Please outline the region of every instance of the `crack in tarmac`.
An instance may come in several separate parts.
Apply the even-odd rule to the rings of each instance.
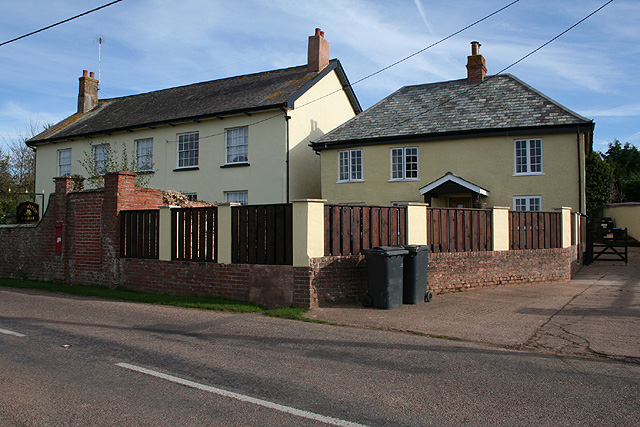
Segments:
[[[514,348],[523,350],[538,351],[554,354],[560,357],[565,356],[595,357],[633,363],[640,364],[640,358],[629,356],[622,356],[599,352],[591,348],[591,343],[586,338],[568,330],[568,328],[581,322],[585,316],[562,319],[564,310],[578,298],[597,284],[607,276],[603,275],[590,285],[574,296],[556,312],[532,334],[530,338]]]

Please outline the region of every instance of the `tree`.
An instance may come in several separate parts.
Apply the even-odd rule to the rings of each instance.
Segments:
[[[89,150],[84,152],[84,158],[78,161],[87,173],[86,181],[88,188],[100,188],[104,186],[104,175],[107,173],[126,171],[136,172],[136,161],[135,157],[130,157],[129,153],[124,142],[122,142],[122,151],[118,152],[117,147],[113,147],[109,144],[91,142],[89,145]],[[135,185],[139,187],[147,187],[150,178],[150,174],[142,174],[138,173],[136,176]],[[101,156],[96,155],[98,148],[100,150]],[[85,177],[79,177],[84,181]],[[153,163],[149,167],[153,168]]]
[[[608,149],[604,157],[608,164],[613,168],[614,178],[614,191],[612,197],[612,202],[640,202],[640,150],[627,142],[623,145],[616,139],[611,143],[609,143]]]
[[[37,122],[30,121],[26,126],[26,131],[19,133],[17,137],[9,139],[3,138],[4,142],[9,149],[5,151],[0,149],[0,223],[4,223],[11,222],[16,210],[17,204],[28,199],[33,201],[33,197],[25,195],[17,196],[21,193],[35,193],[35,151],[26,145],[27,140],[37,134],[40,130],[49,128],[50,124],[41,125]]]
[[[6,223],[10,215],[13,204],[11,200],[10,193],[11,186],[13,185],[13,180],[10,171],[10,158],[9,154],[3,151],[0,146],[0,224]]]
[[[614,174],[613,169],[603,158],[599,152],[592,151],[586,160],[586,203],[587,215],[591,217],[599,216],[602,206],[610,201],[612,194],[614,179]]]

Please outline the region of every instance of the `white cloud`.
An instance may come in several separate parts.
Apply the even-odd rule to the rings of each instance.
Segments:
[[[599,117],[621,117],[640,116],[640,103],[636,103],[634,104],[630,104],[614,107],[602,109],[585,110],[583,113],[588,116]]]

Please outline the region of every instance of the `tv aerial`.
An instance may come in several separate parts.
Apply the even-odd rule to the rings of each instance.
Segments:
[[[100,35],[96,38],[99,46],[98,53],[98,63],[99,61],[98,68],[98,90],[100,90],[101,74],[101,51],[102,43],[105,41],[104,36]]]

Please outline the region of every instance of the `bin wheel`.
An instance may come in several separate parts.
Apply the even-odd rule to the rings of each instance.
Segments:
[[[433,295],[431,291],[427,291],[425,295],[424,300],[426,302],[431,302]]]
[[[372,305],[372,300],[370,296],[368,295],[367,295],[363,298],[362,303],[364,307],[371,307]]]

